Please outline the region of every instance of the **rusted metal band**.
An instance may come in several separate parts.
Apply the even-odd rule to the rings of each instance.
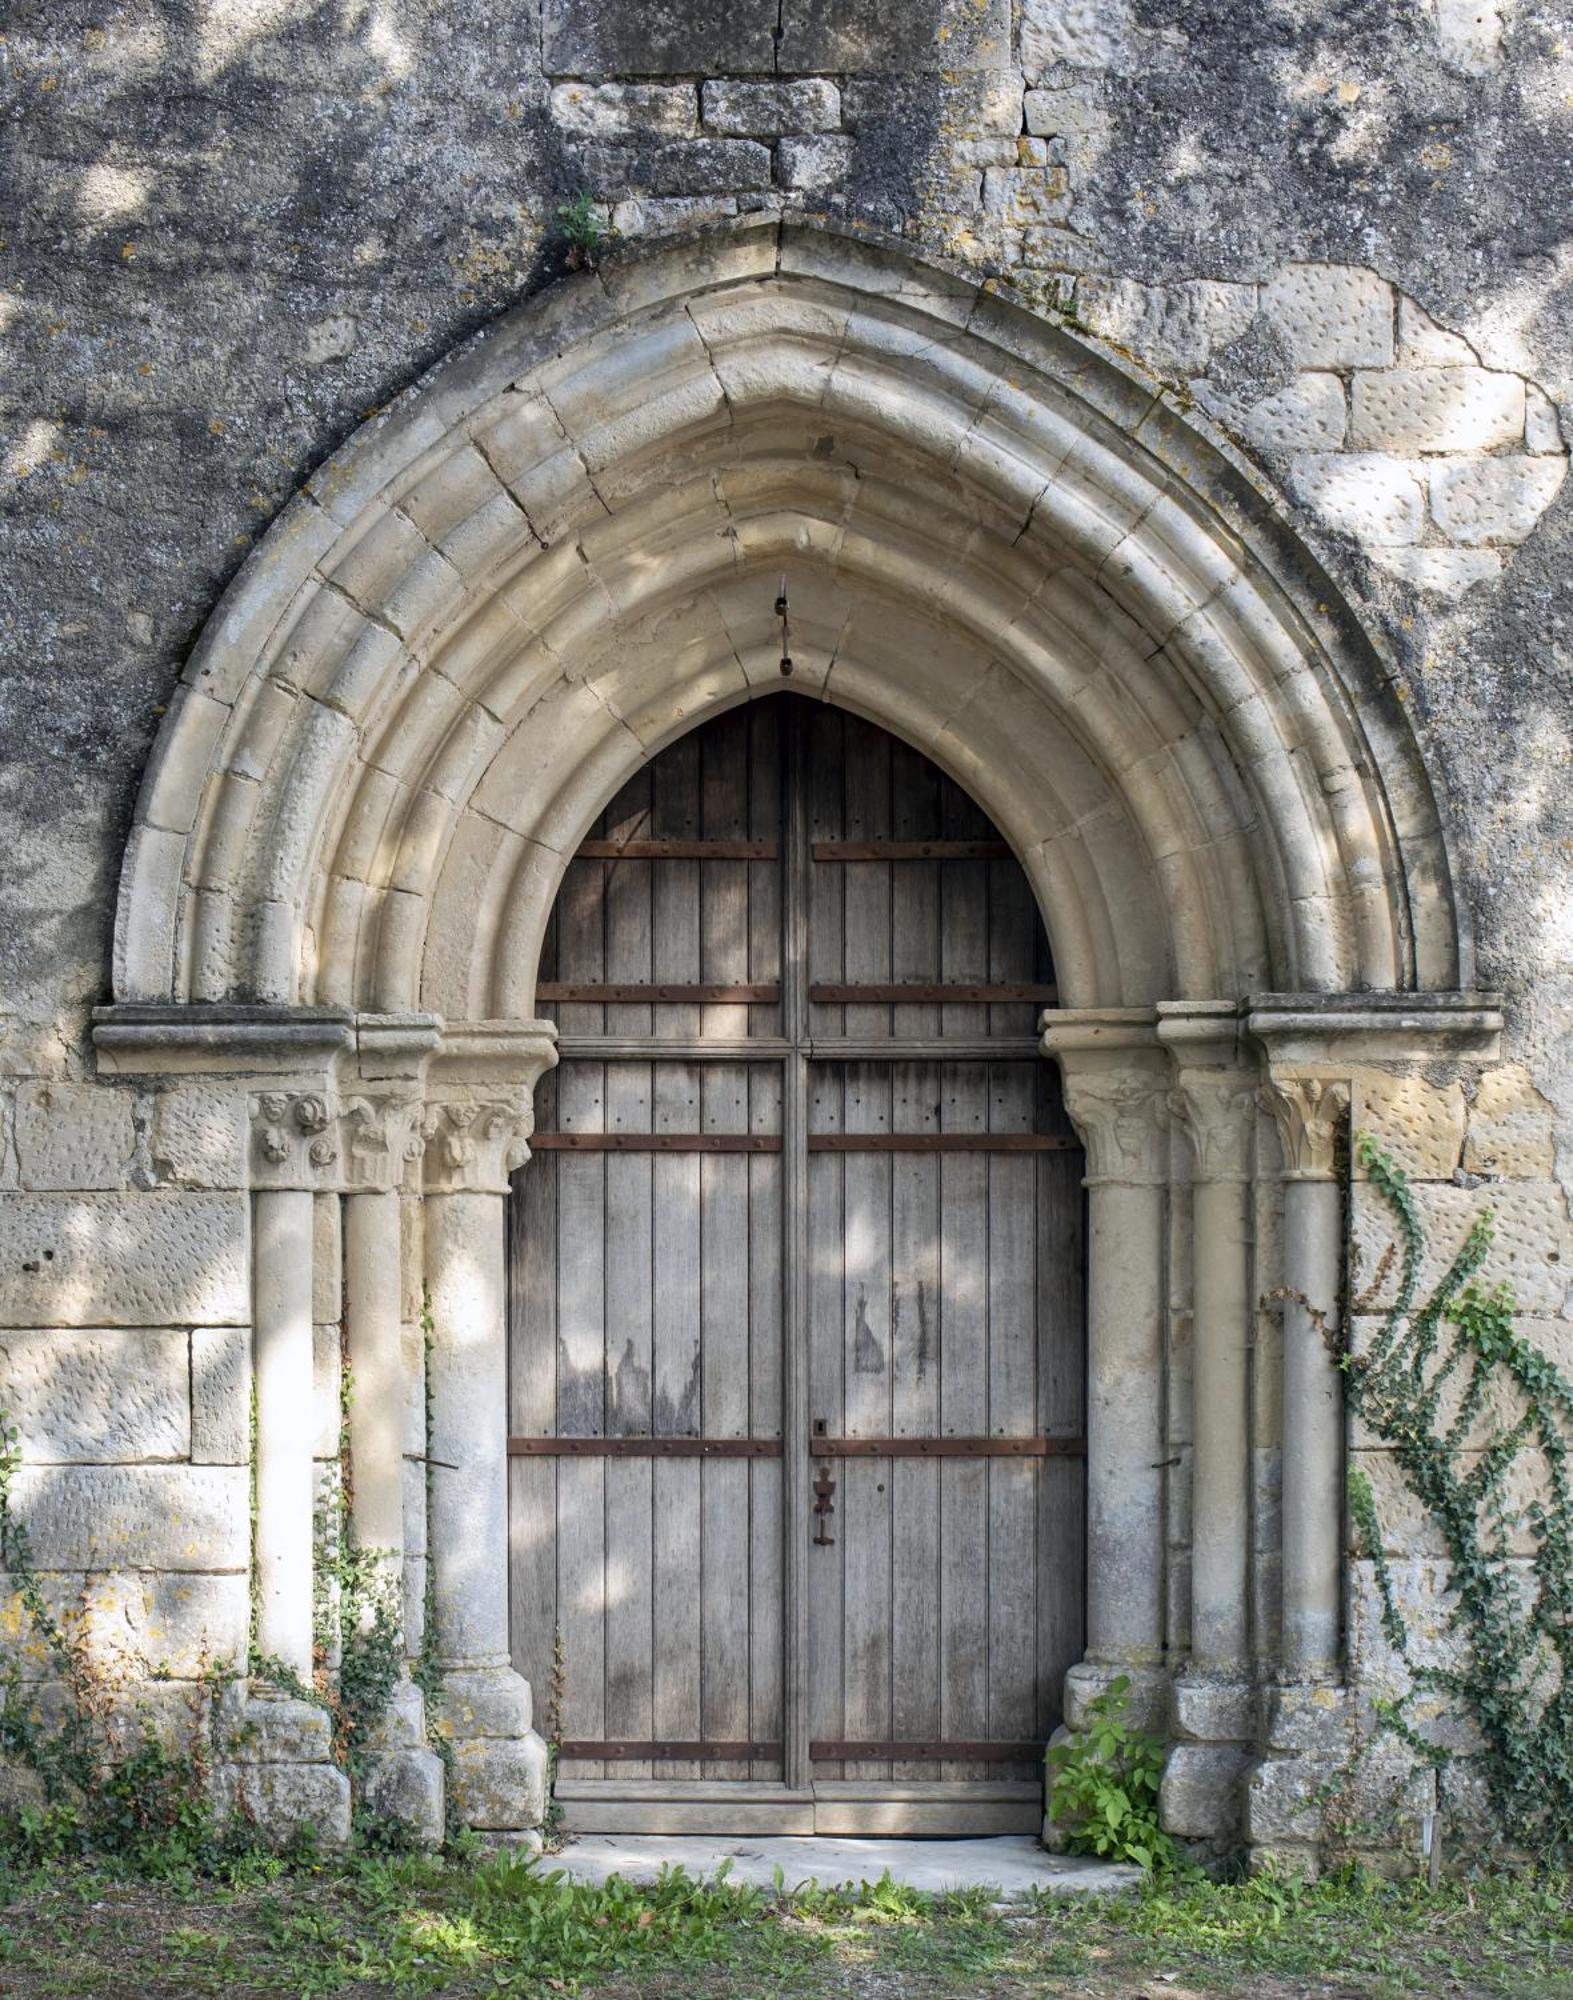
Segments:
[[[780,1741],[708,1741],[563,1739],[556,1746],[559,1759],[666,1761],[779,1761],[783,1753]]]
[[[676,1436],[592,1437],[545,1436],[517,1436],[508,1438],[508,1456],[551,1457],[744,1458],[780,1458],[783,1447],[780,1439],[756,1438],[732,1438],[712,1439]]]
[[[1005,1004],[1031,1002],[1047,1005],[1057,1002],[1058,986],[1024,983],[990,984],[939,984],[935,983],[857,984],[819,982],[809,984],[809,1001],[818,1004],[852,1005],[861,1004]]]
[[[593,982],[541,981],[535,997],[542,1003],[607,1005],[612,1004],[767,1004],[779,1001],[780,989],[776,983],[741,984]]]
[[[1012,858],[1012,851],[1007,842],[997,839],[914,840],[874,839],[861,841],[815,841],[811,843],[811,856],[817,862],[838,862],[928,860],[987,860]]]
[[[815,1761],[962,1761],[1001,1762],[1038,1761],[1047,1747],[1043,1741],[945,1741],[933,1742],[889,1741],[815,1740],[810,1743],[810,1758]]]
[[[808,1441],[811,1458],[1034,1458],[1086,1456],[1085,1438],[1037,1436],[844,1437],[832,1438],[814,1436]]]
[[[970,1132],[913,1134],[884,1132],[862,1133],[811,1134],[806,1141],[808,1152],[841,1153],[885,1152],[896,1153],[1010,1153],[1019,1154],[1073,1150],[1080,1142],[1070,1137],[1022,1133],[996,1134]]]
[[[556,1132],[536,1133],[529,1142],[532,1151],[658,1153],[740,1153],[757,1154],[780,1153],[782,1142],[778,1134],[579,1132]]]

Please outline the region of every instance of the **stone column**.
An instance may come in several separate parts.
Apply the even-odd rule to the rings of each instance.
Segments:
[[[308,1188],[258,1191],[254,1197],[254,1259],[255,1507],[254,1575],[257,1651],[308,1682],[313,1670],[313,1474],[310,1414],[313,1397],[312,1278],[313,1194]]]
[[[1087,1453],[1087,1652],[1067,1678],[1065,1720],[1075,1728],[1089,1701],[1122,1674],[1130,1679],[1132,1712],[1146,1727],[1161,1723],[1166,1697],[1163,1671],[1165,1218],[1167,1194],[1167,1060],[1156,1044],[1151,1014],[1124,1011],[1045,1016],[1043,1045],[1063,1070],[1067,1109],[1087,1148],[1089,1209]]]
[[[1255,1072],[1237,1062],[1235,1008],[1184,1002],[1160,1011],[1159,1035],[1174,1051],[1177,1067],[1172,1105],[1192,1152],[1192,1574],[1190,1662],[1175,1682],[1172,1730],[1177,1740],[1167,1761],[1161,1798],[1166,1827],[1190,1837],[1231,1838],[1238,1830],[1243,1779],[1256,1726],[1256,1699],[1249,1678],[1250,1434],[1248,1390],[1253,1326],[1251,1200],[1252,1151],[1258,1088]]]
[[[460,1819],[480,1831],[527,1840],[545,1813],[546,1745],[532,1727],[531,1689],[510,1663],[505,1232],[509,1170],[527,1158],[531,1084],[543,1063],[540,1048],[524,1085],[504,1095],[449,1089],[428,1105],[425,1165],[425,1256],[433,1322],[428,1370],[431,1451],[428,1532],[437,1640],[444,1675],[439,1725],[453,1743],[453,1803]]]
[[[1275,1077],[1263,1095],[1275,1118],[1284,1160],[1282,1506],[1282,1599],[1281,1658],[1292,1678],[1325,1678],[1335,1671],[1340,1654],[1343,1463],[1343,1410],[1340,1371],[1326,1335],[1336,1333],[1343,1262],[1341,1192],[1336,1179],[1338,1136],[1349,1104],[1347,1084],[1323,1079]]]

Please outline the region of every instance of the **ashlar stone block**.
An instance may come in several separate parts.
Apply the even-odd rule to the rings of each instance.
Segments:
[[[725,136],[755,137],[786,133],[812,133],[835,130],[840,123],[841,95],[835,83],[823,78],[773,82],[708,81],[702,87],[703,122],[709,130]]]
[[[250,1456],[250,1407],[252,1364],[252,1335],[250,1327],[193,1328],[190,1338],[190,1453],[193,1463],[248,1464]]]
[[[1567,473],[1567,459],[1550,455],[1459,459],[1436,465],[1430,476],[1431,513],[1437,525],[1451,540],[1467,545],[1502,544],[1513,546],[1525,540],[1560,489]]]
[[[44,1572],[39,1578],[51,1615],[69,1630],[83,1632],[96,1658],[135,1673],[158,1671],[180,1680],[197,1679],[214,1666],[238,1668],[244,1664],[249,1634],[250,1602],[246,1575],[115,1570],[93,1574]],[[55,1661],[36,1644],[27,1644],[30,1622],[15,1578],[0,1576],[0,1652],[19,1661],[25,1674],[55,1672]]]
[[[1394,295],[1390,285],[1370,270],[1353,265],[1303,263],[1287,265],[1261,292],[1261,309],[1298,367],[1308,369],[1387,368],[1394,358]]]
[[[77,1465],[25,1467],[16,1476],[13,1501],[18,1516],[27,1525],[35,1560],[41,1569],[68,1570],[126,1569],[191,1572],[245,1571],[250,1556],[249,1483],[246,1467]]]
[[[1362,542],[1379,545],[1413,543],[1420,537],[1425,517],[1422,481],[1408,464],[1381,453],[1330,453],[1294,459],[1290,471],[1290,486],[1295,497],[1314,511],[1328,526]]]
[[[249,1185],[247,1101],[245,1091],[190,1081],[160,1091],[155,1101],[150,1140],[152,1163],[161,1180],[209,1190],[240,1189]]]
[[[1336,451],[1345,441],[1346,412],[1343,382],[1332,373],[1309,371],[1299,375],[1285,387],[1251,405],[1240,420],[1240,427],[1248,441],[1267,451]]]
[[[1493,1242],[1478,1277],[1487,1286],[1504,1280],[1512,1284],[1520,1308],[1527,1313],[1556,1319],[1565,1309],[1570,1275],[1569,1228],[1563,1193],[1554,1183],[1506,1182],[1491,1188],[1472,1189],[1435,1184],[1420,1188],[1418,1203],[1426,1239],[1419,1276],[1419,1297],[1426,1298],[1456,1256],[1476,1218],[1489,1209],[1493,1217]],[[1391,1214],[1368,1182],[1356,1185],[1353,1217],[1354,1289],[1373,1285],[1382,1251],[1396,1236]],[[1399,1265],[1396,1253],[1381,1283],[1365,1301],[1367,1310],[1385,1308],[1395,1297]]]
[[[1553,1110],[1549,1102],[1536,1090],[1527,1072],[1515,1066],[1488,1072],[1478,1083],[1470,1109],[1462,1162],[1467,1172],[1511,1179],[1549,1180],[1554,1173]]]
[[[104,1085],[39,1082],[22,1084],[16,1091],[13,1134],[21,1186],[36,1191],[123,1189],[130,1177],[135,1148],[132,1093]]]
[[[594,138],[618,137],[630,133],[682,137],[696,133],[698,120],[698,93],[692,84],[679,85],[570,82],[554,86],[549,99],[553,121],[566,132]]]
[[[1519,376],[1468,366],[1357,371],[1352,379],[1350,439],[1354,445],[1398,452],[1471,452],[1519,442],[1524,430],[1524,384]]]
[[[1253,285],[1201,280],[1169,285],[1149,285],[1126,279],[1081,278],[1076,284],[1076,310],[1091,328],[1132,351],[1153,368],[1185,376],[1203,371],[1213,351],[1243,333],[1255,316],[1257,293]]]
[[[1395,358],[1400,368],[1472,366],[1479,360],[1469,342],[1461,336],[1443,328],[1414,300],[1400,292],[1397,301],[1397,340]]]
[[[14,1327],[211,1324],[249,1324],[250,1315],[248,1202],[241,1193],[203,1194],[161,1191],[118,1194],[8,1194],[0,1197],[0,1324]]]
[[[221,1818],[240,1815],[267,1840],[282,1847],[305,1835],[311,1835],[322,1848],[332,1850],[349,1845],[352,1803],[348,1775],[327,1763],[285,1764],[221,1765],[214,1771],[214,1803]]]
[[[31,1465],[88,1462],[172,1461],[186,1457],[191,1444],[186,1335],[170,1330],[34,1329],[0,1333],[0,1404],[17,1427],[23,1463]]]
[[[778,176],[783,187],[796,192],[820,193],[842,182],[851,169],[853,140],[836,135],[784,138],[777,149]]]
[[[1370,1133],[1412,1180],[1449,1180],[1458,1166],[1464,1139],[1466,1108],[1462,1086],[1458,1083],[1434,1084],[1417,1075],[1391,1075],[1371,1070],[1353,1078],[1352,1129]],[[1365,1173],[1356,1163],[1357,1175]]]

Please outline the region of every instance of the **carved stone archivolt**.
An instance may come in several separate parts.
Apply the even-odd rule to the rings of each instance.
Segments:
[[[1338,1163],[1338,1142],[1349,1107],[1349,1088],[1347,1082],[1320,1078],[1271,1076],[1260,1092],[1261,1104],[1274,1118],[1284,1161],[1284,1178],[1292,1180],[1324,1180],[1334,1178]]]

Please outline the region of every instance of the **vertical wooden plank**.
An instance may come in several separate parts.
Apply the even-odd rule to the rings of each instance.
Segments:
[[[845,832],[844,763],[846,719],[839,710],[804,704],[800,725],[804,738],[802,749],[803,838],[808,842],[840,839]],[[806,976],[809,983],[839,983],[846,977],[843,953],[846,869],[837,863],[806,863]],[[807,1029],[818,1036],[845,1033],[845,1008],[817,1004],[806,1010]]]
[[[850,1459],[839,1467],[845,1599],[844,1680],[844,1732],[848,1740],[878,1741],[890,1736],[892,1460]],[[844,1159],[844,1338],[845,1428],[851,1437],[891,1434],[891,1154],[851,1152]],[[888,1064],[847,1064],[843,1076],[845,1130],[879,1132],[890,1130],[890,1073]],[[848,1762],[845,1775],[858,1781],[889,1777],[890,1763],[864,1759]]]
[[[810,1469],[808,1451],[812,1389],[810,1340],[811,1234],[809,1159],[805,1146],[810,1123],[809,1072],[805,1051],[810,1015],[807,999],[809,915],[812,887],[806,793],[807,706],[793,698],[782,703],[781,771],[783,776],[781,989],[783,1034],[792,1047],[782,1067],[782,1469],[783,1773],[790,1786],[801,1787],[809,1783],[814,1674],[809,1596],[818,1574],[809,1566],[826,1552],[809,1547]]]
[[[945,1738],[975,1739],[986,1735],[988,1616],[987,1462],[953,1459],[941,1467],[941,1719]],[[987,1155],[957,1153],[942,1155],[941,1272],[942,1327],[941,1428],[945,1434],[976,1434],[986,1428],[988,1415],[987,1374]],[[982,1063],[946,1064],[941,1095],[944,1130],[979,1131],[986,1127],[986,1082]],[[951,1760],[942,1765],[944,1777],[967,1779],[990,1775],[982,1765]]]
[[[701,1436],[701,1156],[693,1154],[658,1154],[653,1157],[653,1415],[656,1434]],[[701,1734],[702,1702],[700,1461],[693,1459],[656,1460],[653,1485],[654,1718],[657,1737],[696,1740]],[[700,1129],[700,1065],[671,1062],[657,1065],[653,1098],[655,1131],[694,1132]],[[665,1777],[696,1777],[703,1774],[697,1761],[663,1765]]]
[[[700,862],[692,860],[662,860],[652,864],[653,976],[658,983],[698,983],[702,979],[700,929]],[[697,838],[700,832],[699,770],[700,745],[697,733],[672,743],[652,765],[652,827],[657,838]],[[695,1005],[667,1003],[654,1007],[655,1034],[676,1038],[694,1039],[700,1031],[700,1009]]]
[[[702,1157],[702,1411],[704,1436],[731,1439],[747,1435],[749,1417],[747,1320],[749,1301],[748,1159],[746,1155],[719,1154]],[[749,1724],[748,1559],[748,1461],[732,1459],[701,1463],[702,1567],[702,1721],[705,1740],[734,1741],[746,1736]],[[746,1132],[749,1119],[747,1072],[741,1065],[713,1065],[706,1069],[703,1086],[703,1130],[717,1132]],[[705,1775],[718,1778],[747,1778],[747,1761],[706,1760]]]
[[[747,712],[750,730],[747,831],[750,838],[777,842],[776,860],[748,862],[748,981],[761,984],[780,982],[783,905],[781,892],[787,834],[782,785],[782,701],[763,700],[750,703]],[[783,1033],[781,1005],[752,1005],[747,1011],[750,1035],[779,1036]]]
[[[605,980],[617,983],[648,983],[654,978],[652,895],[654,863],[636,860],[619,860],[604,866],[603,952]],[[648,766],[631,778],[606,816],[608,838],[636,839],[649,824],[652,782]],[[652,1030],[652,1011],[648,1004],[616,1003],[605,1008],[606,1030],[611,1035],[646,1035]]]
[[[603,1155],[558,1155],[558,1383],[556,1427],[560,1435],[602,1435],[605,1419],[605,1188]],[[605,1737],[604,1525],[605,1469],[603,1460],[584,1458],[559,1461],[557,1481],[558,1624],[561,1628],[566,1680],[564,1727],[568,1735],[596,1739]],[[604,1130],[604,1065],[588,1062],[561,1064],[558,1073],[558,1109],[563,1130]],[[567,1775],[602,1776],[605,1767],[597,1760],[576,1760]]]
[[[613,1154],[605,1156],[606,1208],[605,1278],[608,1376],[606,1426],[609,1435],[649,1435],[652,1423],[653,1319],[652,1158],[647,1154]],[[652,1678],[653,1618],[650,1536],[653,1490],[652,1461],[638,1458],[610,1458],[605,1465],[606,1596],[606,1734],[612,1738],[648,1739],[653,1733]],[[651,1066],[644,1063],[608,1063],[606,1086],[606,1122],[609,1130],[648,1131],[652,1116]],[[655,1770],[647,1760],[608,1764],[608,1775],[648,1778]],[[648,920],[648,903],[634,902],[628,915],[641,928]],[[618,927],[610,928],[609,957]]]
[[[754,1155],[744,1158],[748,1191],[748,1433],[754,1437],[779,1438],[783,1435],[782,1155]],[[785,1628],[783,1613],[784,1572],[783,1469],[781,1461],[762,1459],[748,1463],[749,1581],[749,1734],[757,1740],[783,1741],[785,1724],[783,1696]],[[756,1064],[749,1067],[749,1131],[779,1135],[782,1129],[782,1077],[779,1067]],[[776,1762],[754,1761],[747,1774],[754,1779],[779,1777],[782,1767]]]
[[[849,983],[887,983],[891,977],[892,862],[885,861],[827,864],[843,877],[844,942],[842,978]],[[889,837],[891,822],[891,738],[873,725],[851,717],[847,718],[843,780],[845,838],[874,839]],[[893,1011],[888,1005],[858,1005],[845,1008],[844,1024],[847,1035],[888,1035]]]
[[[846,1156],[817,1152],[807,1157],[807,1325],[810,1433],[833,1436],[845,1434],[845,1223],[843,1170]],[[829,1474],[837,1483],[836,1510],[825,1531],[835,1538],[832,1546],[817,1545],[808,1508],[789,1530],[807,1540],[808,1668],[809,1733],[812,1738],[839,1739],[846,1734],[843,1678],[845,1605],[844,1463],[829,1462]],[[817,1065],[810,1074],[808,1129],[812,1134],[842,1130],[842,1078],[839,1066]],[[845,1774],[842,1762],[815,1764],[816,1778],[839,1778]],[[810,1435],[808,1464],[817,1474]]]
[[[748,910],[749,864],[745,861],[712,859],[701,862],[700,979],[715,984],[744,983],[748,977],[749,937]],[[733,711],[701,731],[701,832],[706,839],[744,838],[748,831],[748,736],[746,711]],[[739,1003],[701,1007],[701,1032],[708,1036],[739,1038],[748,1036],[750,1007]]]
[[[988,1380],[988,1431],[994,1435],[1023,1433],[1033,1425],[1037,1408],[1036,1175],[1032,1156],[991,1155],[987,1160]],[[1000,1739],[1032,1736],[1037,1713],[1037,1465],[991,1460],[988,1469],[989,1543],[988,1734]],[[1023,1064],[995,1064],[989,1070],[989,1130],[1014,1134],[1033,1130],[1036,1070]]]
[[[939,1235],[941,1161],[936,1155],[902,1154],[892,1159],[892,1430],[896,1436],[936,1436],[939,1431],[940,1332]],[[935,1611],[940,1599],[939,1552],[940,1464],[901,1458],[892,1464],[892,1738],[932,1742],[940,1733],[939,1623]],[[939,1066],[911,1063],[893,1066],[892,1129],[900,1131],[936,1131],[939,1126]],[[903,1782],[932,1781],[933,1765],[900,1760],[892,1766],[892,1777]]]

